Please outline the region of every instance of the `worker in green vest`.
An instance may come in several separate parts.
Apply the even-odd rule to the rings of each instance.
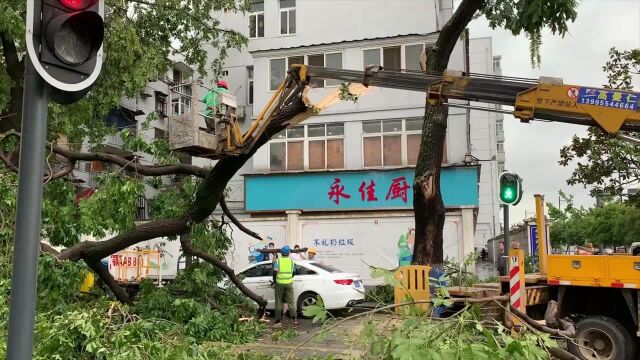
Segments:
[[[282,247],[281,252],[282,256],[275,260],[273,267],[274,271],[273,276],[275,284],[275,325],[281,325],[283,303],[287,303],[290,316],[293,320],[294,324],[298,325],[296,306],[294,302],[293,289],[293,279],[295,272],[295,264],[289,256],[290,252],[290,247],[286,245]]]
[[[219,80],[216,84],[217,87],[208,91],[201,100],[204,102],[206,107],[203,113],[205,117],[205,122],[209,130],[213,132],[215,127],[214,122],[212,118],[214,113],[213,109],[217,110],[219,103],[219,93],[229,93],[227,82],[223,80]]]

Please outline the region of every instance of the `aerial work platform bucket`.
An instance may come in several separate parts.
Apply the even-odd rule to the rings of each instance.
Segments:
[[[394,288],[394,304],[399,304],[414,301],[430,301],[429,280],[430,266],[420,265],[411,265],[398,268],[394,275],[399,282]],[[427,313],[430,308],[430,303],[425,303],[407,306],[395,307],[397,314],[406,314],[411,312],[415,313],[417,311]]]

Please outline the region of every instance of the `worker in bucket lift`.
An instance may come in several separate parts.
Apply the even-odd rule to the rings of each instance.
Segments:
[[[215,133],[215,123],[213,117],[215,111],[216,111],[219,104],[219,93],[229,93],[227,82],[223,80],[219,80],[216,84],[216,88],[208,91],[202,99],[202,102],[204,102],[206,107],[203,114],[205,119],[205,123],[207,127],[207,130],[211,133]]]
[[[296,326],[298,324],[296,306],[294,301],[293,288],[293,278],[295,274],[295,264],[289,256],[291,248],[286,244],[280,251],[282,256],[275,260],[273,267],[273,278],[275,285],[275,322],[276,326],[280,326],[282,317],[283,303],[287,303],[290,317],[294,319],[293,322]]]

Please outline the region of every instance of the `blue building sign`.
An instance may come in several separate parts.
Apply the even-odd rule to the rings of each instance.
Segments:
[[[529,241],[530,257],[531,255],[537,264],[538,259],[538,239],[537,224],[529,224],[529,230],[528,235]],[[546,239],[547,253],[551,252],[550,251],[549,234],[549,226],[550,225],[546,224]]]
[[[347,210],[404,209],[413,208],[413,192],[414,168],[403,169],[356,171],[341,171],[245,175],[245,211],[312,210],[316,211]],[[452,167],[442,168],[441,177],[441,190],[444,202],[446,207],[478,206],[478,191],[479,167]]]

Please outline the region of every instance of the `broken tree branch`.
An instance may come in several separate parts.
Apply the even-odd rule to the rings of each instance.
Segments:
[[[223,271],[229,278],[234,285],[244,294],[259,305],[259,316],[261,316],[267,304],[266,300],[253,292],[243,284],[241,280],[229,266],[213,255],[194,247],[188,237],[181,237],[180,240],[183,253],[190,255],[195,256],[208,262]]]
[[[80,160],[85,161],[99,161],[112,163],[126,169],[145,176],[160,176],[177,174],[186,175],[192,175],[198,177],[205,177],[208,171],[207,169],[189,164],[161,165],[143,165],[135,161],[130,160],[117,155],[99,152],[93,152],[89,153],[72,151],[59,146],[53,146],[53,152],[70,160],[76,161]]]
[[[59,255],[59,252],[51,246],[50,245],[43,242],[40,242],[40,249],[42,253],[47,253],[52,255],[56,257]]]
[[[231,212],[227,206],[224,196],[223,195],[220,199],[219,203],[223,212],[231,221],[236,227],[248,235],[254,238],[259,240],[263,240],[258,234],[244,226]]]
[[[130,230],[104,241],[87,241],[79,243],[62,251],[59,256],[59,260],[64,260],[77,261],[83,259],[87,262],[94,260],[98,261],[118,251],[123,250],[140,242],[160,237],[175,236],[185,232],[188,228],[188,220],[185,218],[171,218],[151,221],[137,226]]]
[[[277,248],[268,248],[264,249],[257,249],[256,251],[260,253],[280,253],[281,251],[281,249]],[[296,249],[290,249],[290,253],[302,253],[307,251],[309,249],[306,247],[302,248]]]
[[[121,302],[127,304],[132,304],[131,299],[125,289],[119,285],[110,273],[106,267],[102,266],[101,260],[95,260],[86,262],[89,267],[93,270],[104,283],[114,294],[117,299]]]
[[[43,182],[47,183],[64,177],[72,173],[75,167],[75,160],[68,160],[64,168],[54,173],[48,174],[43,177]],[[6,168],[11,171],[15,173],[19,173],[19,169],[4,152],[1,148],[0,150],[0,161],[5,164]]]
[[[62,251],[58,257],[61,260],[77,261],[81,259],[95,268],[96,274],[101,270],[107,284],[114,284],[99,265],[101,259],[143,241],[159,237],[176,236],[186,233],[189,229],[191,224],[205,221],[218,205],[228,182],[253,154],[274,135],[286,127],[286,122],[308,110],[303,97],[303,90],[307,83],[297,83],[295,89],[270,117],[270,123],[254,143],[252,148],[245,154],[220,159],[211,170],[207,170],[189,165],[155,166],[146,166],[138,164],[130,164],[130,161],[111,154],[89,153],[78,153],[54,146],[53,151],[72,160],[91,160],[110,161],[124,167],[130,166],[140,174],[154,176],[180,173],[204,177],[200,183],[189,209],[184,217],[156,220],[139,225],[107,240],[95,242],[82,242]],[[267,301],[249,290],[226,264],[210,254],[193,247],[187,237],[182,236],[181,241],[184,253],[199,257],[224,271],[243,293],[260,305],[259,311],[263,312]],[[129,300],[118,286],[113,286],[114,294],[125,303]]]
[[[536,330],[547,333],[551,335],[558,336],[567,337],[571,338],[571,337],[575,336],[575,330],[572,326],[567,329],[560,330],[551,328],[543,325],[534,320],[527,315],[522,312],[518,309],[509,304],[509,311],[511,312],[524,321],[530,326]]]

